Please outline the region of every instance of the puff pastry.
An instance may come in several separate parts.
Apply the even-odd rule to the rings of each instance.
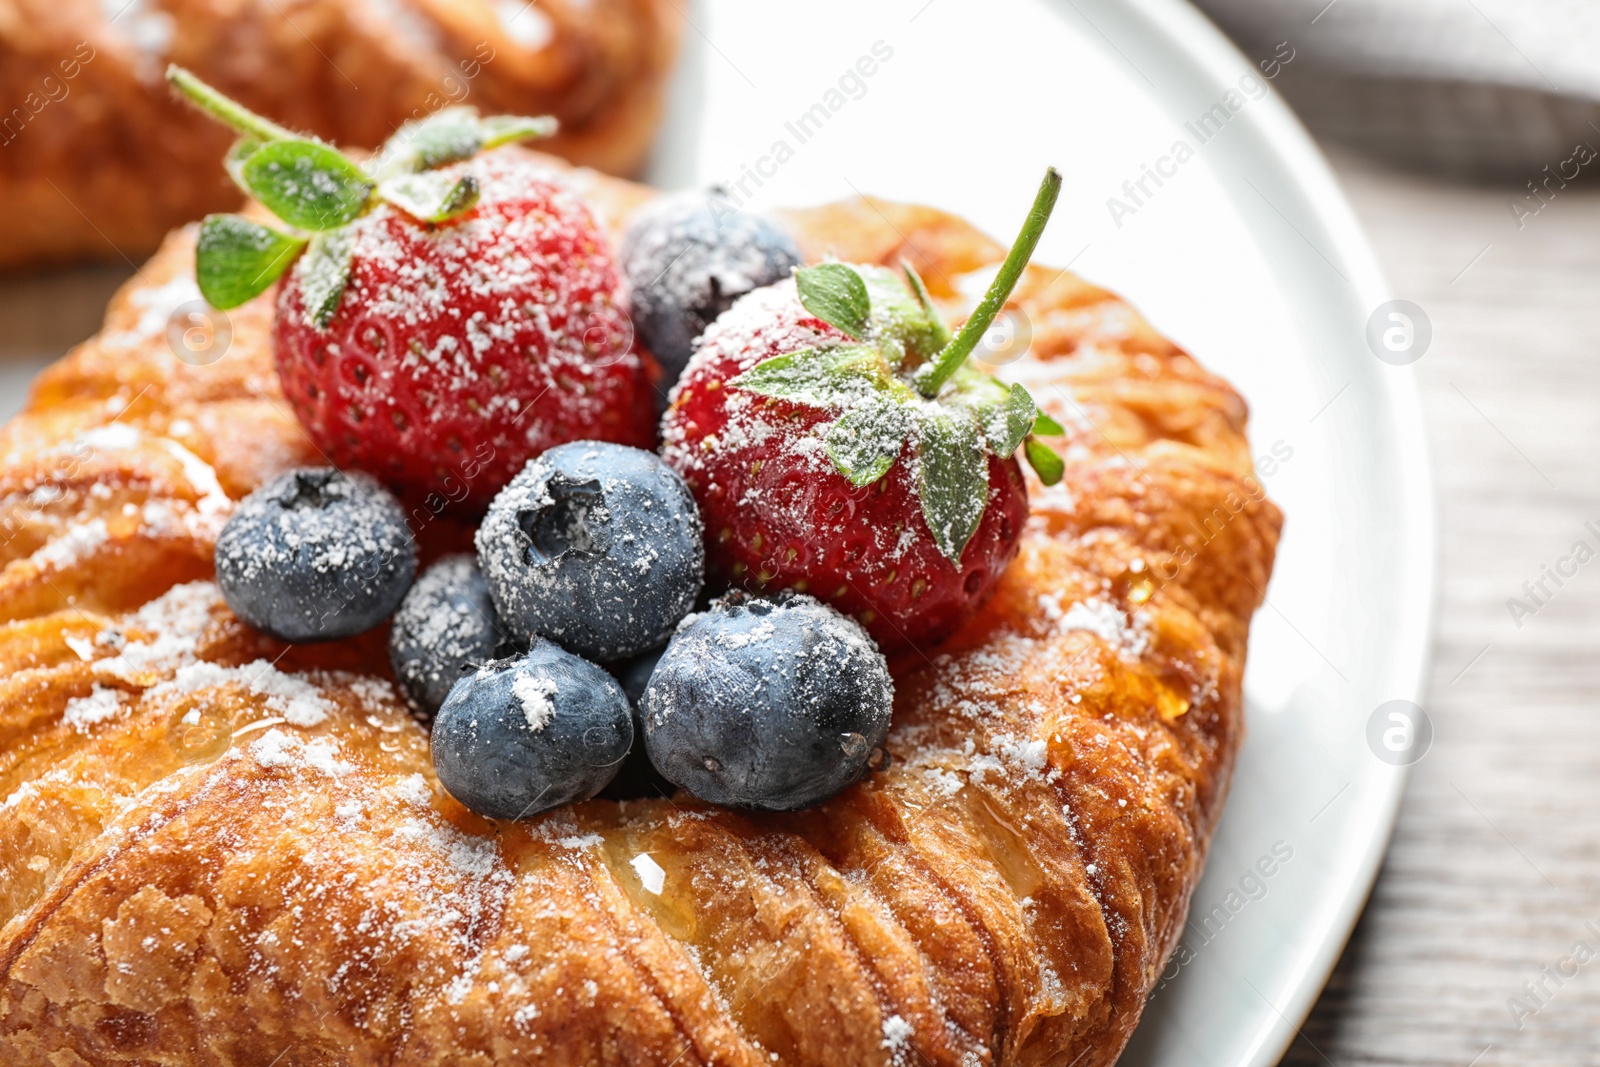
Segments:
[[[1117,1059],[1179,934],[1243,735],[1241,683],[1249,621],[1270,575],[1282,518],[1253,480],[1242,399],[1113,296],[1068,274],[1032,267],[1013,299],[1033,321],[1032,354],[1008,368],[1070,432],[1064,483],[1034,490],[1023,547],[992,600],[937,652],[899,659],[891,766],[814,811],[753,816],[679,800],[587,802],[523,824],[493,826],[452,803],[432,778],[425,736],[390,689],[381,637],[289,649],[250,632],[228,614],[209,579],[212,541],[231,501],[280,468],[315,458],[274,388],[265,297],[233,313],[233,347],[210,367],[179,362],[160,335],[161,309],[191,292],[192,230],[179,231],[113,302],[102,332],[40,378],[27,411],[0,433],[0,486],[8,535],[0,559],[0,1062],[22,1065],[679,1065],[1105,1065]],[[953,313],[962,276],[999,260],[1001,248],[956,218],[931,209],[864,200],[785,215],[809,255],[915,265]],[[646,192],[578,172],[615,228]]]
[[[241,197],[219,164],[234,135],[173,97],[162,75],[168,62],[177,62],[254,110],[343,146],[376,147],[402,122],[462,102],[489,114],[554,114],[562,130],[544,149],[581,163],[624,175],[637,169],[650,145],[674,59],[682,19],[671,0],[155,0],[0,0],[0,233],[0,268],[84,259],[132,262],[149,254],[173,226],[239,205]]]

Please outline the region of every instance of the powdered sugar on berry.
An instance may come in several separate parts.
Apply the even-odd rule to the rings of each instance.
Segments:
[[[556,711],[553,698],[558,694],[558,686],[553,679],[519,669],[513,678],[512,692],[518,700],[531,732],[538,733],[553,719]]]
[[[908,432],[906,419],[922,427],[949,424],[950,410],[903,385],[892,404],[870,389],[856,397],[853,374],[826,399],[842,411],[770,396],[731,383],[767,359],[841,342],[847,335],[808,313],[791,278],[745,295],[707,329],[676,388],[663,425],[663,457],[689,481],[708,527],[708,574],[713,580],[758,589],[790,587],[807,592],[862,620],[879,644],[892,651],[944,636],[967,615],[1015,553],[1017,534],[1026,520],[1026,492],[1013,459],[990,456],[982,466],[957,444],[942,451],[978,479],[955,492],[941,480],[942,497],[960,504],[936,507],[940,529],[931,528],[922,468],[921,431]],[[895,456],[884,474],[868,485],[854,486],[841,474],[829,449],[846,440],[864,455]],[[973,517],[987,477],[982,516],[956,565],[939,546],[960,543],[957,528]]]
[[[276,332],[282,389],[315,442],[339,466],[373,470],[420,495],[431,491],[484,504],[531,456],[563,441],[592,437],[648,447],[651,435],[648,387],[609,251],[588,207],[560,173],[514,149],[494,151],[436,172],[451,176],[474,175],[483,191],[476,208],[444,225],[425,225],[385,202],[348,225],[353,250],[348,285],[328,326],[320,329],[304,310],[309,256],[292,268],[281,292]]]

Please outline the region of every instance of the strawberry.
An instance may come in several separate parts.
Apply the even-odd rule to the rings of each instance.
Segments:
[[[531,458],[559,443],[588,438],[649,447],[654,438],[652,389],[619,296],[620,281],[605,240],[585,203],[556,173],[514,152],[485,150],[552,130],[550,119],[480,118],[471,109],[451,108],[403,128],[363,167],[326,145],[294,135],[244,110],[176,67],[168,75],[188,98],[242,132],[227,164],[235,179],[289,227],[280,230],[229,214],[207,217],[197,245],[197,278],[203,295],[217,308],[237,307],[282,277],[272,335],[282,390],[314,443],[332,462],[376,474],[413,501],[459,501],[480,510]]]
[[[1061,432],[1020,385],[1005,386],[965,361],[1003,306],[1031,255],[1055,202],[1061,180],[1053,169],[1048,172],[1022,231],[977,309],[953,337],[909,265],[899,275],[882,267],[823,262],[743,298],[705,331],[672,397],[663,425],[664,457],[691,485],[706,525],[708,579],[764,590],[787,588],[810,593],[859,618],[885,651],[903,650],[945,637],[986,597],[1013,556],[1028,510],[1026,486],[1014,455],[1020,446],[1047,485],[1061,478],[1061,460],[1031,434]]]
[[[452,474],[459,473],[472,500],[484,504],[531,459],[553,445],[580,439],[605,440],[648,448],[653,444],[654,405],[641,358],[632,349],[628,317],[615,298],[619,278],[585,205],[548,174],[498,152],[438,171],[448,178],[474,177],[483,192],[475,208],[442,226],[420,225],[403,210],[383,203],[349,225],[352,245],[347,289],[335,312],[321,325],[309,307],[317,292],[316,264],[306,256],[290,271],[278,295],[274,337],[281,387],[313,439],[338,465],[360,467],[410,491],[449,490]]]

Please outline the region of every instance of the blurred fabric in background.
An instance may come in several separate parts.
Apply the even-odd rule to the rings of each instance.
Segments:
[[[1519,185],[1547,165],[1570,180],[1584,163],[1573,156],[1582,143],[1591,164],[1600,150],[1600,0],[1196,0],[1197,4],[1250,55],[1267,54],[1277,42],[1289,41],[1297,56],[1275,83],[1314,134],[1407,166],[1475,180],[1517,179]]]

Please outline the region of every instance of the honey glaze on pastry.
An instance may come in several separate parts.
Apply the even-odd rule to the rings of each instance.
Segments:
[[[517,824],[489,824],[451,801],[433,779],[426,736],[390,685],[381,633],[325,645],[284,647],[234,620],[210,580],[211,548],[232,501],[291,466],[319,462],[278,394],[269,343],[270,295],[232,312],[232,347],[209,367],[180,362],[143,314],[160,288],[187,285],[194,233],[180,230],[111,306],[104,331],[40,377],[27,411],[0,433],[0,486],[7,525],[0,563],[0,1061],[19,1064],[647,1064],[1108,1064],[1117,1058],[1179,933],[1243,734],[1241,680],[1249,621],[1269,578],[1282,518],[1252,476],[1242,399],[1110,294],[1056,271],[1030,267],[1012,299],[1033,324],[1031,353],[1007,369],[1067,431],[1061,484],[1030,484],[1032,510],[1018,552],[989,601],[935,652],[897,655],[890,765],[819,807],[792,814],[745,814],[688,800],[590,801]],[[959,313],[962,276],[995,264],[1003,250],[959,220],[929,208],[860,200],[783,216],[808,260],[915,265],[938,302]],[[574,171],[614,238],[646,194],[635,186]],[[1220,510],[1233,517],[1203,542],[1194,519]]]

